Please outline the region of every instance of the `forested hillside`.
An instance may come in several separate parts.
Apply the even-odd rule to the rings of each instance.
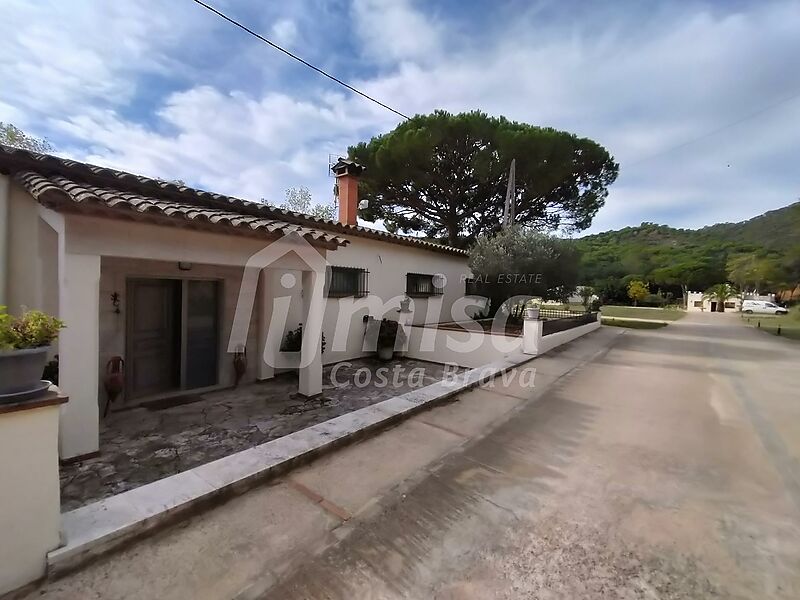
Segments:
[[[660,290],[678,297],[684,289],[703,290],[717,283],[728,281],[745,290],[776,291],[794,288],[800,281],[800,202],[739,223],[722,223],[696,230],[680,229],[649,223],[581,238],[575,241],[582,252],[582,280],[598,289],[607,300],[625,300],[624,285],[632,279],[641,279],[648,282],[653,292]]]

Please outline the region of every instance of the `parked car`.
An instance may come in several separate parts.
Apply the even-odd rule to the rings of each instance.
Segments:
[[[783,315],[788,314],[788,310],[772,302],[756,300],[744,300],[741,309],[743,313],[750,314],[766,314]]]

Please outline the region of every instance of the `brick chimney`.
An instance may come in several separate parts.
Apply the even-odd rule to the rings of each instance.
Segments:
[[[357,211],[359,202],[358,193],[358,182],[360,174],[366,169],[354,161],[340,157],[337,162],[331,168],[336,177],[338,189],[339,213],[338,221],[345,225],[357,225]]]

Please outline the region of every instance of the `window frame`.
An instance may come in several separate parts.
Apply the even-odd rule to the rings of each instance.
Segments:
[[[475,279],[476,278],[469,277],[464,280],[465,286],[465,291],[464,296],[473,296],[480,295]]]
[[[329,265],[326,269],[325,298],[339,298],[354,297],[359,298],[369,295],[369,271],[363,268],[334,265]],[[341,282],[345,282],[350,285],[340,285],[335,288],[333,284],[337,278]],[[346,277],[335,278],[338,273],[350,277],[354,277],[353,281],[347,281]]]
[[[417,273],[406,272],[406,296],[413,298],[425,298],[441,296],[444,294],[444,289],[436,286],[434,280],[437,274]],[[429,285],[430,289],[422,289]]]

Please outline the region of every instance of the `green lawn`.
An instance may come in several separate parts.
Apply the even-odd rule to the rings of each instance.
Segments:
[[[780,316],[770,315],[742,315],[741,317],[744,324],[753,327],[759,327],[765,331],[774,335],[778,335],[778,330],[780,327],[780,336],[795,340],[800,340],[800,306],[795,306],[791,310],[789,315]]]
[[[608,305],[600,307],[602,316],[630,318],[671,321],[674,321],[683,318],[686,312],[677,308],[656,309],[625,306],[612,306]]]
[[[665,327],[668,323],[656,321],[639,321],[620,318],[602,318],[601,321],[603,325],[636,329],[655,329]]]

